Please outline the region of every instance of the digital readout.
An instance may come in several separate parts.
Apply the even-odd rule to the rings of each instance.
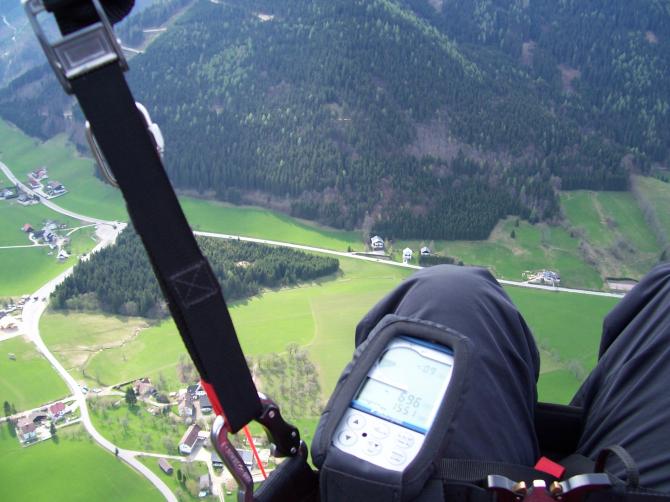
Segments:
[[[405,339],[398,339],[391,344],[371,371],[352,404],[357,407],[378,416],[425,433],[431,425],[451,377],[453,361],[452,356],[444,351],[417,344]]]

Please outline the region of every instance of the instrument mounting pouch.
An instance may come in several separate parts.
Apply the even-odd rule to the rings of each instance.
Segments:
[[[451,425],[467,392],[466,385],[472,348],[471,342],[459,333],[440,324],[387,314],[357,349],[352,360],[343,372],[319,422],[313,442],[312,456],[314,463],[320,470],[319,480],[321,499],[375,502],[412,500],[422,492],[442,458],[452,430]],[[332,439],[339,424],[361,384],[392,339],[402,335],[409,336],[434,342],[451,348],[454,353],[454,368],[448,389],[421,449],[404,471],[400,472],[380,468],[340,450],[332,445]]]

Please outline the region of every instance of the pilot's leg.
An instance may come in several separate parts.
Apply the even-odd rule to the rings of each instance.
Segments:
[[[602,448],[617,444],[623,446],[631,455],[639,468],[641,485],[648,488],[670,492],[670,263],[654,268],[605,318],[598,364],[577,393],[572,404],[584,407],[585,425],[578,452],[594,459]],[[612,457],[605,468],[620,477],[624,476],[624,468]]]
[[[539,455],[534,426],[534,410],[537,399],[536,386],[539,369],[539,355],[530,331],[520,314],[503,289],[487,270],[474,268],[450,266],[437,266],[421,270],[406,280],[375,306],[360,322],[356,331],[356,345],[360,344],[385,315],[392,314],[435,322],[459,332],[470,339],[474,347],[472,361],[465,392],[446,445],[445,457],[489,460],[534,465]]]

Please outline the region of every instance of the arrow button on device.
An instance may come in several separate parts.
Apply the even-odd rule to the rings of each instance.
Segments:
[[[345,429],[338,435],[338,441],[341,445],[346,447],[354,445],[357,441],[357,437],[354,433],[350,431]]]

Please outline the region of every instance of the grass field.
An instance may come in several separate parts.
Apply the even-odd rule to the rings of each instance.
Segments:
[[[635,179],[640,190],[653,206],[660,223],[665,232],[666,236],[670,239],[670,184],[654,178],[636,176]]]
[[[395,254],[400,261],[402,248],[409,247],[414,250],[416,263],[420,247],[427,244],[433,252],[454,257],[468,265],[475,265],[489,268],[496,277],[508,280],[523,281],[523,271],[535,271],[545,269],[559,271],[563,286],[588,289],[601,289],[604,283],[597,270],[585,262],[580,254],[578,240],[571,237],[567,231],[561,227],[544,224],[533,225],[523,220],[515,227],[516,217],[500,221],[487,241],[397,241],[394,245]],[[510,237],[514,230],[515,238]]]
[[[561,193],[562,207],[570,226],[580,234],[579,238],[587,242],[593,251],[593,263],[604,277],[630,277],[638,279],[652,268],[657,261],[661,251],[658,241],[644,221],[642,211],[630,192],[607,192],[576,191]]]
[[[81,157],[63,135],[59,135],[45,142],[40,141],[30,137],[6,122],[0,120],[0,160],[4,162],[21,181],[27,180],[27,173],[42,166],[48,167],[49,179],[63,183],[69,192],[54,201],[59,205],[75,212],[104,219],[124,221],[128,218],[120,193],[92,176],[96,167],[91,159]]]
[[[72,501],[88,502],[93,501],[110,501],[147,502],[164,500],[158,491],[148,482],[132,469],[93,443],[78,425],[58,431],[59,442],[47,441],[25,448],[21,447],[15,437],[10,436],[4,423],[0,428],[0,482],[3,500],[15,502],[31,502],[39,500]]]
[[[18,411],[30,409],[54,400],[67,396],[69,392],[65,384],[44,357],[38,353],[31,343],[24,341],[22,337],[18,337],[0,342],[0,401],[7,401],[15,406]],[[10,360],[7,355],[11,353],[15,354],[17,360]]]
[[[360,232],[350,232],[325,228],[312,223],[298,220],[277,212],[255,207],[239,207],[221,203],[190,198],[182,198],[181,203],[189,221],[194,229],[199,230],[262,238],[272,240],[289,242],[342,251],[346,251],[350,247],[355,250],[364,250]]]
[[[409,273],[404,269],[346,259],[341,261],[342,273],[334,278],[296,288],[267,292],[246,302],[234,305],[231,310],[245,354],[250,356],[283,351],[287,343],[294,342],[306,346],[318,367],[324,396],[330,394],[341,371],[351,357],[353,350],[353,335],[356,324],[367,310]],[[543,395],[571,394],[579,384],[578,378],[595,363],[603,315],[616,303],[616,299],[514,288],[508,288],[509,294],[517,304],[540,343],[546,356],[540,388]],[[148,328],[122,346],[96,352],[85,365],[87,375],[96,375],[104,384],[112,384],[143,376],[157,377],[160,372],[172,388],[179,387],[176,369],[178,358],[185,350],[172,322],[165,322],[158,326]],[[118,325],[121,330],[117,339],[127,338],[130,324],[115,318],[77,314],[68,316],[50,314],[44,318],[42,329],[48,344],[53,344],[61,357],[67,359],[66,351],[69,344],[75,347],[86,342],[83,334],[90,330],[93,334],[93,344],[99,344],[112,334],[111,328]],[[573,369],[573,376],[561,384],[555,376],[569,366]],[[69,342],[64,334],[69,329],[78,335]]]

